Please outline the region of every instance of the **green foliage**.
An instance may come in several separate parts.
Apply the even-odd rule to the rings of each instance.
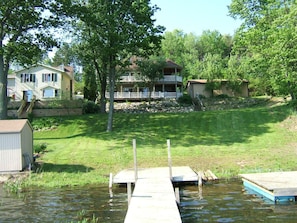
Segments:
[[[75,223],[99,223],[99,218],[95,218],[97,217],[93,214],[92,218],[88,218],[87,215],[87,214],[86,210],[80,210],[82,211],[78,212],[77,217],[79,220]]]
[[[34,115],[31,111],[31,113],[29,113],[27,119],[28,117],[29,122],[32,123],[33,121]]]
[[[184,94],[177,99],[179,100],[177,100],[179,104],[186,105],[190,105],[192,104],[192,100],[191,96],[187,94]]]
[[[85,103],[84,101],[83,108],[83,114],[92,114],[99,113],[100,109],[99,105],[92,101],[86,101]]]
[[[187,35],[180,30],[175,30],[172,32],[166,32],[163,39],[162,44],[162,55],[174,61],[178,64],[183,67],[183,76],[185,81],[192,78],[222,78],[222,77],[226,71],[225,71],[232,47],[233,42],[233,38],[227,35],[223,36],[217,31],[204,31],[201,36],[197,36],[191,33]]]
[[[98,88],[96,80],[96,76],[95,72],[92,68],[91,66],[86,66],[84,72],[83,78],[84,84],[84,88],[83,90],[84,94],[84,98],[91,101],[95,101],[97,99],[98,93]]]
[[[20,1],[14,0],[2,0],[0,7],[0,18],[1,22],[0,31],[0,61],[3,61],[0,64],[0,85],[6,88],[1,88],[0,95],[0,119],[6,119],[7,115],[7,99],[6,92],[7,78],[9,66],[13,61],[26,65],[39,62],[45,50],[50,49],[55,46],[57,46],[57,42],[51,34],[53,28],[62,25],[61,21],[66,22],[63,19],[65,12],[60,14],[61,11],[63,11],[64,1],[54,0],[47,1],[37,0]]]
[[[34,130],[37,131],[41,131],[53,129],[57,128],[60,124],[62,120],[60,119],[62,118],[54,117],[46,117],[44,118],[37,118],[31,123]]]
[[[220,89],[222,84],[221,81],[220,81],[211,80],[207,82],[205,88],[207,90],[211,92],[214,90]]]
[[[47,143],[39,143],[41,144],[34,145],[34,152],[37,153],[44,153],[46,151],[47,147]]]
[[[22,189],[24,186],[24,181],[20,179],[18,180],[9,180],[5,182],[3,188],[7,190],[7,191],[12,193],[16,193],[16,194],[22,191]]]
[[[257,88],[265,89],[265,93],[273,95],[290,95],[294,100],[297,90],[296,85],[297,81],[296,68],[297,66],[295,53],[297,44],[296,25],[297,5],[297,1],[254,1],[250,0],[246,1],[237,0],[233,0],[229,9],[232,16],[236,18],[240,18],[243,22],[241,29],[237,33],[235,37],[233,52],[248,61],[248,65],[243,71],[246,78],[251,80],[252,83],[255,78],[259,78],[261,84]]]
[[[138,66],[138,71],[140,72],[140,76],[143,81],[145,82],[145,86],[148,87],[149,91],[149,101],[151,98],[151,93],[156,82],[160,80],[164,76],[163,72],[163,68],[164,68],[166,64],[166,60],[164,58],[160,57],[153,57],[153,56],[148,59],[144,59],[136,61],[136,63]]]
[[[215,98],[222,99],[230,98],[229,97],[229,96],[225,94],[222,94],[215,96]]]
[[[288,106],[294,111],[297,111],[297,100],[295,99],[296,100],[292,100],[288,102]]]
[[[79,6],[75,13],[78,19],[76,29],[79,34],[79,43],[82,50],[80,54],[83,65],[89,65],[89,70],[88,75],[99,75],[95,79],[99,81],[100,99],[101,108],[105,110],[105,91],[107,88],[107,80],[109,80],[110,103],[107,131],[112,131],[113,113],[114,93],[116,78],[116,68],[128,64],[124,63],[126,58],[132,55],[139,56],[146,56],[150,55],[160,48],[162,34],[165,28],[161,26],[155,26],[152,17],[158,9],[155,5],[152,6],[148,0],[142,1],[128,1],[124,0],[114,1],[104,1],[97,0],[93,1],[88,1],[84,4]],[[85,87],[84,94],[90,94],[85,90],[91,90]],[[94,80],[93,76],[91,79]],[[93,98],[88,99],[93,100]]]
[[[167,161],[166,139],[170,139],[173,166],[182,166],[187,165],[198,171],[210,169],[218,176],[232,177],[259,167],[276,171],[281,165],[283,170],[295,170],[297,165],[295,155],[295,149],[292,145],[296,140],[296,131],[287,131],[290,125],[294,130],[297,117],[292,115],[291,109],[286,106],[279,106],[265,107],[255,106],[252,108],[182,113],[166,113],[132,114],[117,113],[115,117],[116,129],[112,134],[105,131],[105,124],[107,115],[86,115],[71,117],[63,117],[63,121],[57,128],[50,131],[34,131],[34,140],[36,144],[46,143],[48,152],[42,155],[40,172],[34,173],[26,180],[26,185],[57,187],[69,185],[82,185],[103,182],[108,183],[108,177],[110,172],[114,173],[133,166],[133,151],[131,142],[134,137],[137,141],[137,152],[139,168],[165,166]],[[245,160],[245,169],[236,163]],[[218,110],[225,100],[218,100]],[[281,153],[279,148],[286,152]]]

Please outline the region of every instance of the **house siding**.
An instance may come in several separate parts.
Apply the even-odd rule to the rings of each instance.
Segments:
[[[248,82],[249,81],[242,81],[240,87],[239,92],[235,92],[228,88],[226,82],[228,81],[223,81],[221,86],[220,89],[216,89],[211,91],[206,89],[207,80],[202,79],[200,80],[189,80],[187,86],[187,90],[189,94],[192,98],[196,97],[198,95],[202,95],[206,97],[216,96],[224,94],[230,96],[249,97]]]
[[[18,133],[10,133],[8,134],[1,134],[0,137],[0,171],[18,171],[22,170],[22,160],[21,145],[21,141],[20,134]]]
[[[16,72],[15,76],[10,76],[9,78],[10,82],[9,95],[11,98],[13,93],[13,99],[18,100],[24,99],[24,92],[28,92],[31,98],[35,95],[36,99],[48,99],[52,98],[61,99],[63,94],[67,94],[66,100],[70,98],[74,91],[74,82],[72,73],[67,73],[62,66],[62,68],[57,68],[39,64],[39,65],[34,66],[27,69],[23,69]],[[23,76],[27,74],[32,74],[32,78],[28,80]],[[43,74],[50,74],[47,76]],[[70,85],[72,81],[72,87]]]
[[[20,134],[21,140],[21,146],[22,164],[22,169],[24,169],[28,164],[25,159],[23,155],[26,153],[29,155],[31,163],[34,161],[32,160],[33,154],[33,133],[30,126],[27,123],[22,130]]]
[[[172,98],[176,98],[176,99],[182,95],[182,76],[179,75],[183,67],[181,67],[170,60],[166,60],[166,64],[163,69],[163,73],[164,77],[156,81],[151,92],[150,92],[147,84],[143,77],[139,76],[136,63],[137,57],[131,58],[130,62],[133,62],[129,69],[125,74],[121,75],[115,87],[114,99],[119,101],[124,100],[148,100],[150,95],[152,99]],[[109,92],[106,92],[106,98],[109,98]]]

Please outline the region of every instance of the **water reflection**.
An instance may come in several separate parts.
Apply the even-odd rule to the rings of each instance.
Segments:
[[[82,213],[82,210],[85,210],[84,218],[92,218],[94,216],[99,219],[99,222],[123,222],[127,207],[127,197],[125,188],[117,188],[113,191],[114,195],[110,199],[109,191],[106,185],[98,185],[96,186],[50,189],[43,189],[37,188],[31,189],[26,192],[19,195],[13,194],[9,194],[0,187],[0,222],[72,222],[70,221],[76,222],[80,219],[78,215]]]
[[[19,195],[13,194],[9,194],[0,187],[0,223],[21,222],[77,222],[79,219],[78,215],[84,209],[86,213],[82,216],[86,218],[92,218],[93,214],[101,222],[123,223],[127,209],[127,200],[126,187],[114,188],[112,199],[110,196],[108,186],[104,185],[98,185],[83,187],[49,189],[33,188]],[[230,181],[221,181],[218,183],[204,185],[200,191],[197,185],[180,187],[180,211],[183,223],[208,222],[297,222],[297,205],[294,203],[276,205],[268,200],[264,200],[245,190],[244,189],[240,180],[234,180]]]
[[[205,222],[297,222],[297,207],[296,203],[280,204],[275,205],[273,202],[259,197],[245,190],[244,189],[240,180],[234,180],[230,181],[221,181],[218,183],[203,185],[203,199],[198,199],[202,196],[198,192],[197,186],[186,186],[180,189],[181,195],[180,194],[181,199],[180,210],[182,217],[184,223]]]

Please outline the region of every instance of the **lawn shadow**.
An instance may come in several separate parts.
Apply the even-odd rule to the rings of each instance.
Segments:
[[[84,172],[85,173],[95,169],[94,168],[85,166],[86,165],[74,164],[58,164],[48,163],[40,162],[42,163],[37,162],[36,168],[37,172],[48,172],[67,173],[80,173]]]
[[[64,118],[61,125],[67,127],[75,123],[77,127],[68,135],[54,136],[53,135],[48,138],[37,138],[38,140],[53,139],[63,139],[79,137],[88,138],[93,138],[106,141],[113,141],[112,148],[121,148],[124,146],[130,146],[133,138],[137,139],[138,145],[142,146],[155,146],[166,145],[166,139],[169,139],[176,144],[186,147],[190,147],[194,145],[231,145],[235,143],[248,143],[252,137],[259,137],[272,131],[271,124],[279,123],[286,119],[290,114],[289,110],[285,105],[274,107],[262,107],[216,111],[205,111],[185,113],[153,113],[133,114],[115,113],[113,123],[113,132],[106,132],[107,118],[107,114],[86,115],[75,117]]]

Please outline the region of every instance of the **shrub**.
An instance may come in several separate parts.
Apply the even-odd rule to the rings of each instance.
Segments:
[[[192,100],[191,96],[187,94],[183,94],[183,95],[179,97],[177,101],[179,102],[177,103],[183,104],[187,104],[188,105],[192,104]]]
[[[34,116],[32,112],[28,114],[28,119],[31,124],[33,121]]]
[[[99,105],[92,101],[88,101],[84,103],[83,106],[83,113],[86,114],[91,114],[98,113],[100,109]]]
[[[63,119],[58,119],[54,117],[48,117],[44,118],[37,118],[32,121],[32,126],[35,131],[47,130],[52,129],[57,127],[62,120]]]
[[[220,99],[225,99],[230,98],[228,95],[224,94],[219,94],[221,95],[216,95],[215,98]]]
[[[289,101],[288,106],[295,111],[297,111],[297,100],[296,99],[294,100]]]
[[[47,144],[46,143],[43,143],[39,144],[35,146],[34,147],[34,152],[37,153],[41,153],[45,152],[46,148],[47,148]]]

